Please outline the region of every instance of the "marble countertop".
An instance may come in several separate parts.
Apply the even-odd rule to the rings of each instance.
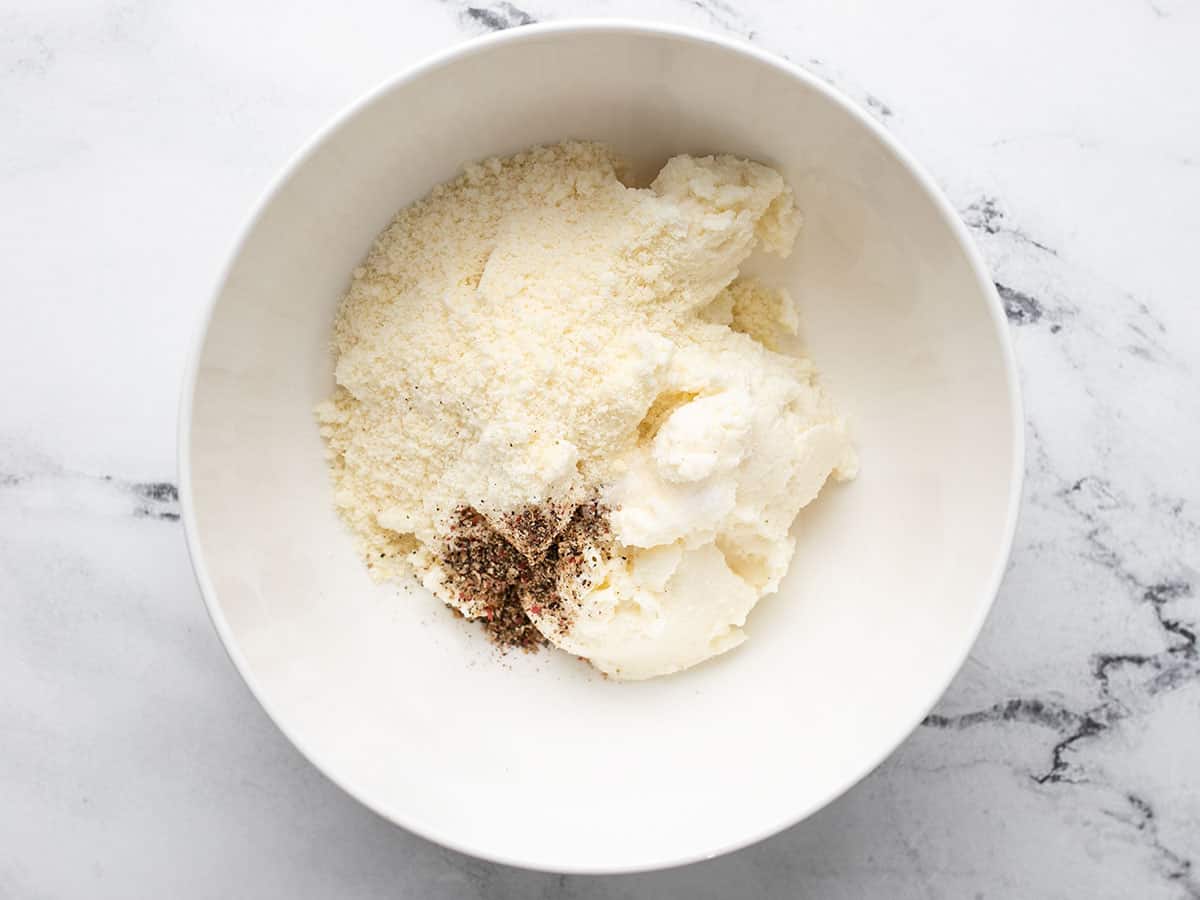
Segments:
[[[301,3],[2,0],[0,4],[0,305],[0,373],[6,386],[0,419],[0,897],[65,897],[776,898],[1200,898],[1200,308],[1190,267],[1200,253],[1200,7],[1192,0],[788,3],[772,0],[393,0]],[[933,715],[882,767],[831,807],[774,839],[713,862],[660,873],[616,878],[557,877],[486,864],[437,847],[380,821],[322,778],[277,732],[236,676],[206,618],[187,559],[174,488],[176,403],[183,358],[235,229],[262,187],[300,143],[349,100],[420,57],[483,31],[580,14],[654,17],[743,37],[817,72],[878,118],[929,167],[973,231],[1005,301],[1025,392],[1029,454],[1023,511],[1010,570],[981,642]]]

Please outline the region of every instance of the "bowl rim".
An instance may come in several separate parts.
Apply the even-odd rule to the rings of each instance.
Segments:
[[[567,874],[624,874],[659,870],[712,859],[762,841],[812,816],[854,787],[890,756],[910,736],[938,702],[964,665],[994,604],[1012,552],[1025,472],[1024,420],[1019,377],[1004,309],[981,255],[963,221],[933,179],[892,135],[844,94],[808,70],[745,41],[696,28],[627,18],[580,18],[521,26],[459,42],[391,75],[344,108],[309,137],[276,173],[242,220],[201,313],[184,372],[178,413],[177,462],[181,514],[190,561],[210,620],[237,673],[272,723],[318,772],[373,813],[421,837],[470,856],[518,868]],[[921,713],[881,746],[861,772],[831,785],[821,800],[730,842],[636,863],[556,864],[532,852],[519,855],[500,853],[461,839],[365,796],[325,766],[297,734],[274,711],[243,656],[217,598],[217,593],[207,571],[194,510],[191,453],[193,403],[202,353],[218,301],[247,240],[268,207],[298,168],[351,118],[389,92],[436,69],[489,50],[496,46],[584,32],[624,34],[706,44],[748,57],[800,81],[836,105],[883,144],[929,197],[957,240],[982,291],[1001,352],[1013,428],[1012,467],[1004,533],[974,621],[946,679],[920,707]]]

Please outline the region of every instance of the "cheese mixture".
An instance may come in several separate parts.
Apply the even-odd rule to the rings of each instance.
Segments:
[[[334,325],[336,393],[317,410],[333,473],[336,503],[374,575],[384,579],[413,576],[466,617],[482,620],[497,640],[529,647],[547,640],[617,678],[645,678],[678,671],[740,644],[745,617],[760,597],[775,590],[794,553],[789,525],[828,479],[853,476],[855,455],[807,360],[779,352],[798,327],[788,295],[738,272],[755,248],[785,256],[800,227],[791,192],[777,171],[732,156],[671,158],[647,190],[625,187],[621,161],[602,144],[570,142],[479,163],[395,216],[355,273]]]

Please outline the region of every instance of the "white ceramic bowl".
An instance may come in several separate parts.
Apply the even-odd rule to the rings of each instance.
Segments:
[[[752,48],[695,32],[631,23],[589,22],[523,28],[462,45],[388,82],[329,125],[291,162],[255,210],[223,275],[184,392],[180,434],[181,495],[191,555],[215,626],[239,671],[273,720],[316,766],[363,803],[396,823],[455,849],[510,864],[567,872],[637,871],[711,857],[770,835],[819,809],[875,767],[924,717],[964,661],[997,590],[1012,538],[1023,464],[1018,392],[1002,311],[979,257],[955,214],[928,178],[883,130],[815,77]],[[609,682],[564,653],[498,658],[478,628],[458,620],[416,585],[373,585],[336,516],[312,408],[331,391],[330,325],[349,274],[393,213],[476,159],[571,137],[606,140],[648,172],[676,153],[729,152],[771,163],[793,184],[806,223],[795,255],[773,272],[798,298],[807,344],[861,447],[861,477],[828,490],[795,524],[800,547],[786,581],[750,616],[746,645],[681,675],[643,683]]]

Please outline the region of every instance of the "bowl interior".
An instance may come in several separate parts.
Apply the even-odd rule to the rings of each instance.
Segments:
[[[1008,547],[1017,474],[1015,405],[1005,346],[989,288],[943,206],[865,121],[814,83],[762,58],[718,42],[645,28],[524,29],[436,62],[378,92],[329,130],[291,169],[262,207],[238,248],[203,340],[183,443],[185,501],[193,551],[217,627],[258,698],[293,741],[325,772],[377,811],[433,839],[492,859],[562,871],[648,868],[709,856],[764,836],[818,808],[878,763],[933,704],[965,656],[991,600]],[[857,482],[829,488],[795,525],[800,547],[784,586],[751,614],[744,647],[681,675],[645,683],[611,683],[562,653],[498,657],[483,636],[413,585],[373,585],[335,514],[312,409],[332,388],[328,329],[351,270],[391,215],[472,160],[570,137],[606,140],[648,173],[674,153],[732,152],[776,165],[794,187],[806,223],[795,255],[769,272],[799,300],[804,339],[855,434],[863,469]]]

